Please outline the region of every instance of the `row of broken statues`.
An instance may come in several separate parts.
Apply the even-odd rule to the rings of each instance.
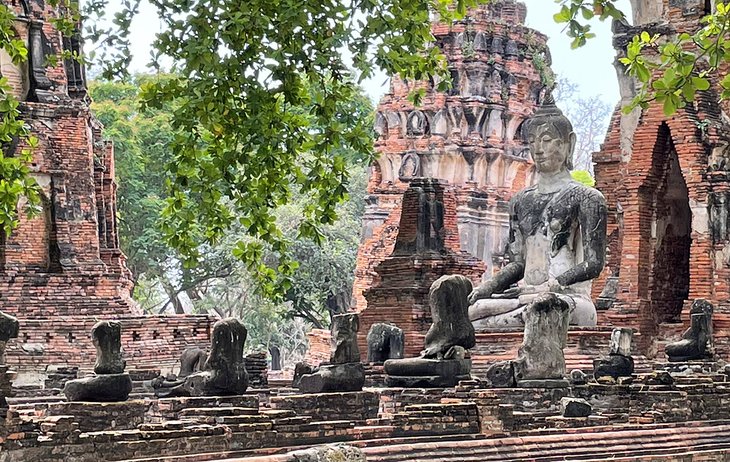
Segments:
[[[211,344],[211,352],[202,363],[200,370],[172,382],[161,378],[153,382],[156,396],[207,396],[238,395],[244,393],[248,386],[248,377],[243,354],[247,331],[241,322],[234,318],[228,318],[215,322]],[[95,375],[66,382],[62,393],[71,401],[114,402],[126,400],[134,387],[130,375],[124,372],[126,366],[121,345],[121,323],[114,321],[100,321],[93,326],[91,334],[97,357],[94,367]],[[0,312],[0,367],[4,364],[3,354],[6,342],[11,338],[17,338],[19,328],[18,319]],[[0,408],[7,407],[5,396],[9,395],[0,388]]]
[[[368,334],[368,361],[372,363],[384,362],[386,385],[393,387],[450,387],[470,378],[471,364],[468,350],[476,345],[475,331],[469,319],[467,298],[472,289],[471,281],[461,276],[442,276],[430,287],[429,300],[433,322],[425,337],[425,347],[420,357],[403,359],[404,332],[393,325],[375,324]],[[525,311],[525,326],[523,343],[519,349],[517,359],[493,364],[487,371],[485,381],[491,387],[532,387],[547,388],[568,386],[564,353],[570,317],[570,306],[556,294],[546,293],[537,298]],[[329,363],[313,369],[305,364],[299,364],[295,371],[294,386],[307,393],[360,391],[365,383],[365,371],[357,344],[358,318],[356,314],[344,314],[333,317],[332,332],[332,351]],[[685,361],[708,358],[711,354],[713,305],[704,300],[695,300],[691,310],[691,325],[679,341],[666,345],[666,352],[670,361]],[[630,377],[634,370],[634,361],[630,354],[633,330],[618,328],[613,331],[608,356],[594,361],[594,378],[599,379],[614,380],[620,377]],[[578,383],[585,379],[585,374],[577,370],[571,373],[571,381]]]

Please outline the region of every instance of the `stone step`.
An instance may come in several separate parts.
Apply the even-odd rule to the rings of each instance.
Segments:
[[[285,454],[292,451],[309,448],[312,444],[304,445],[270,448],[248,449],[244,450],[190,454],[163,457],[130,459],[124,462],[239,462],[259,462],[264,461],[269,462],[281,460],[289,460]],[[381,445],[391,445],[458,441],[462,442],[469,441],[470,435],[446,435],[440,436],[391,437],[368,439],[359,439],[345,443],[362,447],[373,447]],[[368,428],[374,431],[379,429],[372,427],[354,427],[355,429]],[[483,438],[483,435],[471,435],[471,438]]]
[[[225,415],[221,416],[207,416],[209,417],[213,417],[213,422],[217,424],[223,424],[227,425],[236,424],[270,423],[272,423],[272,419],[267,416],[263,415]]]
[[[261,414],[269,416],[269,417],[278,419],[281,418],[296,417],[297,413],[293,410],[279,409],[265,409],[260,411]]]
[[[726,448],[730,451],[730,439],[726,437],[730,424],[719,425],[677,426],[650,428],[639,428],[631,427],[625,430],[564,432],[560,434],[524,435],[519,437],[501,438],[460,442],[449,442],[437,445],[420,443],[413,445],[363,448],[369,462],[427,461],[454,462],[499,461],[503,462],[527,460],[539,462],[592,459],[599,460],[631,455],[670,454],[683,451]]]
[[[233,407],[211,407],[209,408],[186,408],[179,411],[179,416],[227,416],[250,415],[259,415],[259,410],[255,408]]]

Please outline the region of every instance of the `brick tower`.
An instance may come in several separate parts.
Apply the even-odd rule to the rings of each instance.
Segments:
[[[428,178],[414,178],[403,196],[397,236],[393,252],[375,267],[376,276],[373,286],[364,293],[369,306],[361,312],[358,339],[361,349],[367,351],[366,337],[372,324],[382,322],[395,324],[406,332],[404,353],[406,357],[417,355],[423,349],[423,338],[432,323],[429,291],[432,284],[442,275],[459,274],[477,282],[483,273],[485,265],[481,260],[461,250],[460,238],[456,222],[456,195],[454,189],[447,189],[445,181]]]
[[[208,316],[170,318],[142,316],[130,296],[132,281],[119,245],[116,216],[116,191],[113,144],[102,139],[102,126],[90,112],[84,67],[74,60],[63,60],[62,51],[81,53],[79,36],[64,37],[49,20],[58,14],[52,5],[41,0],[9,0],[17,18],[14,25],[18,37],[24,41],[29,51],[29,60],[21,65],[14,65],[7,54],[0,52],[0,73],[9,80],[15,97],[21,101],[21,116],[40,143],[34,151],[31,170],[42,191],[42,212],[34,218],[21,217],[19,226],[8,236],[0,236],[0,310],[19,318],[21,322],[20,338],[8,345],[8,364],[40,372],[48,363],[90,367],[94,359],[94,350],[89,337],[90,328],[98,318],[123,320],[123,339],[131,367],[172,363],[188,342],[205,345],[210,337]],[[4,148],[12,151],[23,149],[17,145]]]
[[[433,30],[438,43],[447,57],[454,87],[447,93],[436,92],[430,83],[422,105],[417,109],[406,99],[412,88],[394,76],[389,92],[380,102],[376,118],[378,160],[372,167],[368,190],[367,206],[363,222],[363,240],[359,249],[354,290],[356,309],[360,312],[368,307],[363,293],[373,285],[374,268],[392,252],[400,218],[402,196],[413,177],[431,177],[446,181],[455,193],[461,248],[484,262],[488,273],[501,265],[503,258],[503,241],[508,229],[507,202],[513,193],[531,182],[533,170],[521,132],[522,122],[531,115],[545,85],[551,83],[550,59],[545,36],[524,26],[526,6],[513,0],[500,0],[471,10],[465,18],[452,24],[434,23]]]
[[[646,110],[625,115],[617,108],[601,151],[594,154],[596,185],[606,196],[609,207],[609,252],[606,269],[601,279],[594,284],[595,295],[603,291],[599,304],[599,324],[636,327],[641,333],[641,345],[647,354],[663,354],[662,343],[678,334],[688,321],[691,302],[697,298],[709,299],[716,307],[714,318],[716,345],[720,352],[729,353],[727,330],[730,326],[730,227],[728,205],[730,201],[730,126],[727,121],[727,106],[719,106],[716,80],[709,91],[699,94],[696,102],[680,110],[672,117],[665,117],[661,105],[653,104]],[[710,12],[711,2],[700,0],[636,1],[632,2],[635,26],[615,24],[614,44],[620,57],[633,36],[644,31],[673,35],[698,30],[701,17]],[[621,65],[617,64],[623,106],[635,95],[636,83],[625,75]]]

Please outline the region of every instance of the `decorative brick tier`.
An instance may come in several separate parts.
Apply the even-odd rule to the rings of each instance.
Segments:
[[[393,76],[389,93],[382,98],[377,110],[375,128],[377,133],[376,148],[380,154],[371,171],[366,209],[363,220],[363,240],[358,252],[353,296],[357,311],[364,311],[369,304],[365,292],[376,284],[375,268],[392,252],[401,212],[402,195],[414,177],[430,177],[441,179],[455,187],[455,220],[461,232],[459,237],[463,250],[483,261],[488,273],[502,265],[504,257],[503,241],[508,229],[507,202],[512,194],[530,183],[533,175],[532,163],[527,157],[526,144],[521,131],[522,122],[533,113],[545,83],[550,79],[550,58],[545,36],[524,26],[526,6],[513,0],[498,0],[471,9],[463,20],[448,24],[437,22],[432,25],[437,44],[446,55],[454,87],[447,93],[437,92],[432,82],[417,84],[426,90],[422,105],[416,109],[407,98],[414,87]]]

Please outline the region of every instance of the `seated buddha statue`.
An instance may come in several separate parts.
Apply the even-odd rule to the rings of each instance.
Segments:
[[[538,175],[537,183],[520,191],[513,196],[509,205],[509,238],[507,251],[509,263],[491,278],[474,289],[469,296],[469,317],[475,328],[524,327],[523,313],[530,303],[543,293],[554,293],[569,304],[571,325],[594,326],[596,322],[596,310],[590,296],[592,280],[600,274],[604,266],[606,246],[606,221],[607,209],[604,197],[599,191],[573,180],[570,173],[576,140],[571,123],[556,106],[549,94],[533,117],[525,123],[529,147]]]

